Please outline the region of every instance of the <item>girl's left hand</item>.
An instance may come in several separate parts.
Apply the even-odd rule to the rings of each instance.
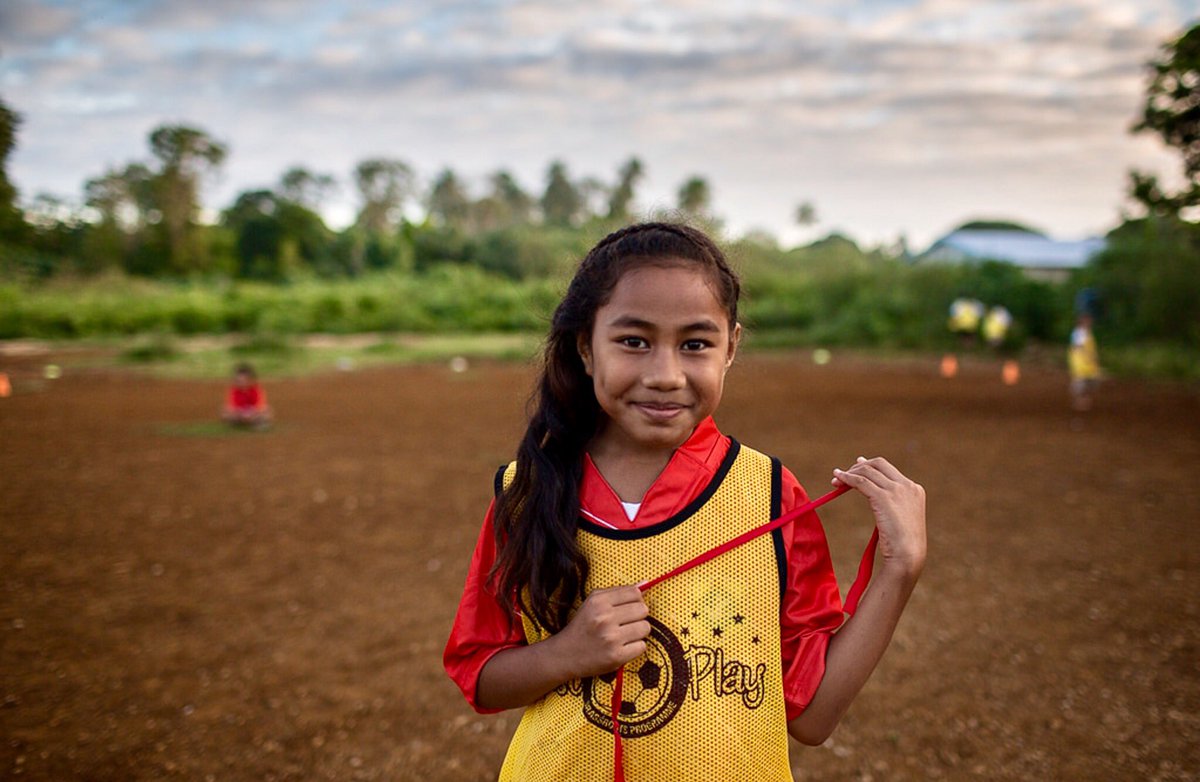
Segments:
[[[883,457],[872,458],[858,457],[856,464],[848,470],[835,469],[832,483],[836,486],[847,485],[860,492],[867,498],[876,521],[879,534],[879,549],[884,568],[896,568],[906,575],[916,577],[923,567],[926,555],[925,491],[923,487],[908,478]]]

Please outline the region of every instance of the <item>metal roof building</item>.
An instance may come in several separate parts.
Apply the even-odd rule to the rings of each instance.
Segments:
[[[1103,238],[1092,238],[1079,241],[1064,241],[1052,239],[1039,234],[1016,230],[978,229],[956,230],[937,241],[918,259],[923,261],[966,262],[988,260],[1008,262],[1020,267],[1032,276],[1045,279],[1062,279],[1071,271],[1083,267],[1092,256],[1104,249],[1106,244]]]

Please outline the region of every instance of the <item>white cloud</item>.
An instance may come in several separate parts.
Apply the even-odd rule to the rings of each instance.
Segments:
[[[610,177],[625,156],[640,154],[649,170],[644,201],[669,201],[683,176],[699,172],[712,179],[719,209],[738,226],[767,224],[785,231],[796,201],[812,199],[823,217],[873,241],[906,231],[922,239],[959,219],[959,210],[1017,215],[1036,204],[1051,231],[1089,231],[1114,220],[1128,166],[1171,166],[1171,156],[1126,133],[1145,85],[1143,64],[1185,19],[1181,5],[1164,0],[1007,0],[926,0],[855,3],[760,0],[752,3],[525,0],[340,4],[291,0],[158,3],[130,6],[109,2],[84,3],[68,14],[55,5],[16,0],[3,11],[31,34],[15,47],[0,33],[0,79],[5,99],[26,117],[11,169],[22,191],[76,191],[83,179],[144,152],[148,129],[168,120],[196,123],[230,144],[232,153],[212,198],[229,199],[241,187],[270,185],[293,162],[345,176],[357,160],[379,153],[406,158],[428,177],[447,164],[478,180],[494,168],[511,167],[530,189],[540,187],[546,162],[562,156],[576,173]]]
[[[71,9],[56,5],[47,5],[38,3],[33,0],[6,0],[0,6],[0,52],[12,47],[18,49],[30,48],[48,42],[70,30],[77,23],[77,13]]]

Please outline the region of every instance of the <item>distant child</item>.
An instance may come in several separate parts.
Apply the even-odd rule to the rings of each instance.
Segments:
[[[971,298],[960,297],[951,303],[950,312],[947,324],[952,333],[956,334],[963,348],[969,348],[974,346],[978,330],[985,311],[985,306],[981,301]]]
[[[985,341],[992,350],[998,351],[1003,347],[1013,320],[1011,313],[1007,308],[1001,305],[997,305],[990,308],[983,320],[981,330]]]
[[[267,402],[265,391],[261,388],[252,365],[242,362],[235,367],[232,384],[229,388],[225,405],[222,412],[222,419],[229,424],[242,427],[265,428],[271,424],[272,412]]]
[[[526,707],[501,769],[500,780],[791,780],[787,736],[813,746],[827,739],[883,655],[926,559],[924,491],[883,458],[861,458],[847,470],[833,470],[833,486],[853,488],[867,498],[876,522],[881,562],[853,617],[845,620],[823,528],[813,512],[642,591],[640,585],[807,502],[805,490],[782,464],[722,434],[713,420],[742,333],[737,314],[740,284],[719,248],[701,232],[681,225],[648,222],[606,236],[583,260],[553,316],[532,416],[513,462],[496,474],[494,499],[485,517],[444,657],[445,668],[478,713]]]
[[[1096,343],[1092,330],[1093,319],[1091,313],[1084,311],[1077,316],[1076,325],[1071,334],[1068,359],[1073,407],[1076,411],[1083,412],[1092,409],[1096,389],[1101,374]]]

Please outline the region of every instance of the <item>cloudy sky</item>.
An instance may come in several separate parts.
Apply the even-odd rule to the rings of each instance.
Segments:
[[[736,232],[761,226],[792,242],[837,229],[869,243],[893,241],[903,233],[917,249],[964,219],[981,216],[1020,219],[1065,239],[1103,232],[1118,220],[1127,169],[1137,167],[1174,175],[1178,161],[1152,137],[1128,135],[1146,86],[1145,63],[1200,15],[1196,0],[660,0],[420,0],[336,3],[325,0],[75,0],[0,0],[0,96],[24,117],[9,171],[25,198],[44,191],[78,199],[84,179],[148,155],[147,133],[165,122],[195,124],[229,145],[231,154],[204,196],[210,206],[226,206],[241,189],[271,186],[294,163],[336,175],[344,184],[327,209],[334,224],[344,223],[354,208],[348,173],[363,158],[386,155],[408,161],[426,182],[448,165],[480,189],[488,172],[508,167],[528,189],[540,191],[549,160],[564,159],[573,175],[612,180],[621,162],[636,153],[647,165],[639,207],[670,206],[680,182],[695,173],[710,179],[716,209]],[[813,201],[820,223],[806,233],[792,224],[795,206]]]

